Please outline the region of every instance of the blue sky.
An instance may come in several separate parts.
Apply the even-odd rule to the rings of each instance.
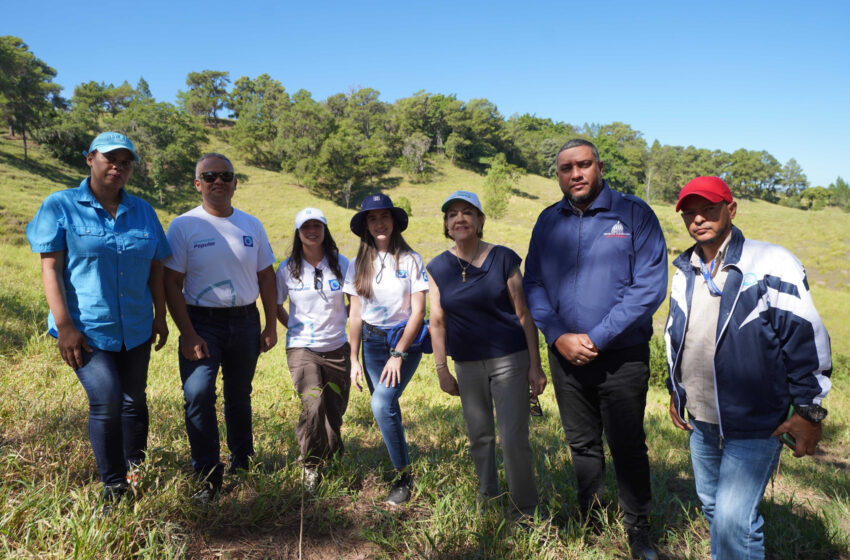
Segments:
[[[654,2],[467,2],[459,1],[285,2],[150,2],[93,4],[51,1],[5,2],[0,33],[20,36],[36,55],[59,71],[56,80],[70,97],[75,85],[90,80],[119,84],[125,80],[134,85],[144,75],[157,99],[173,102],[188,72],[209,69],[229,71],[231,79],[268,73],[292,92],[307,88],[317,100],[361,86],[377,89],[386,102],[420,91],[457,95],[462,101],[484,96],[496,104],[503,115],[526,112],[573,124],[627,122],[650,142],[732,151],[738,148],[769,151],[782,163],[793,157],[802,165],[812,185],[827,185],[839,175],[850,180],[850,2]]]

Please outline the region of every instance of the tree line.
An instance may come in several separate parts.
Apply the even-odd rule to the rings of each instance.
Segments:
[[[305,88],[290,94],[279,81],[266,74],[232,80],[227,71],[207,70],[187,74],[185,90],[178,92],[176,104],[155,101],[143,77],[136,86],[90,81],[76,86],[70,99],[60,96],[61,86],[53,82],[57,72],[36,57],[19,37],[0,37],[0,117],[25,141],[30,136],[60,160],[79,165],[80,155],[96,132],[109,129],[124,132],[136,141],[142,164],[135,180],[138,186],[163,201],[177,187],[191,184],[192,165],[211,129],[224,137],[251,165],[288,172],[317,195],[350,206],[363,192],[392,184],[390,170],[397,165],[415,181],[427,182],[437,160],[445,159],[458,166],[487,174],[485,200],[496,216],[504,211],[511,186],[523,172],[554,177],[555,158],[562,143],[577,136],[595,142],[606,165],[605,177],[615,189],[651,200],[674,201],[681,186],[696,175],[719,175],[739,198],[757,198],[805,209],[834,205],[850,210],[847,183],[840,177],[828,187],[811,187],[802,168],[793,158],[783,164],[768,152],[742,148],[733,152],[647,143],[641,132],[624,123],[574,125],[530,114],[503,116],[494,103],[486,99],[461,100],[451,95],[421,91],[391,103],[380,100],[380,92],[370,88],[358,88],[317,101]]]

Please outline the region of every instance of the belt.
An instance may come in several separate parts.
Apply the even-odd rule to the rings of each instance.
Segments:
[[[362,324],[364,329],[370,333],[383,336],[387,336],[387,331],[370,324],[364,321]]]
[[[210,307],[190,305],[187,304],[187,308],[190,313],[197,316],[198,315],[216,318],[245,317],[257,312],[256,304],[251,304],[243,306],[231,307]]]

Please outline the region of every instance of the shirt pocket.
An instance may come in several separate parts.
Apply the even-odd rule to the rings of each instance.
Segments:
[[[125,242],[125,250],[128,255],[141,260],[145,260],[149,261],[153,259],[156,252],[157,244],[157,239],[153,232],[142,229],[131,229],[126,233]]]
[[[71,233],[68,237],[68,252],[77,256],[99,256],[103,254],[106,249],[105,231],[103,227],[94,225],[71,225]]]

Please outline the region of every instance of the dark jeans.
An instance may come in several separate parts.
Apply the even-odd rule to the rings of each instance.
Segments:
[[[83,366],[75,371],[89,399],[89,417],[88,428],[90,441],[95,457],[101,480],[105,485],[126,484],[127,465],[140,463],[144,460],[147,441],[149,417],[145,394],[150,353],[150,343],[146,342],[132,349],[113,352],[93,348],[93,352],[83,352]]]
[[[603,352],[594,360],[585,366],[574,366],[552,347],[549,352],[551,372],[562,423],[570,449],[577,480],[579,507],[585,512],[597,499],[602,501],[605,485],[605,461],[602,438],[604,430],[614,464],[618,488],[619,505],[625,514],[624,524],[628,529],[644,519],[649,514],[651,497],[649,463],[643,425],[649,374],[649,343],[631,347]]]
[[[220,473],[220,445],[215,406],[216,400],[215,384],[219,366],[222,372],[225,421],[228,445],[234,465],[246,466],[248,459],[254,452],[253,446],[251,400],[252,382],[260,349],[260,320],[256,304],[237,308],[201,308],[188,305],[188,313],[196,332],[207,344],[210,356],[197,361],[189,361],[178,351],[180,372],[184,395],[185,420],[191,451],[193,469],[202,476],[213,472]]]

